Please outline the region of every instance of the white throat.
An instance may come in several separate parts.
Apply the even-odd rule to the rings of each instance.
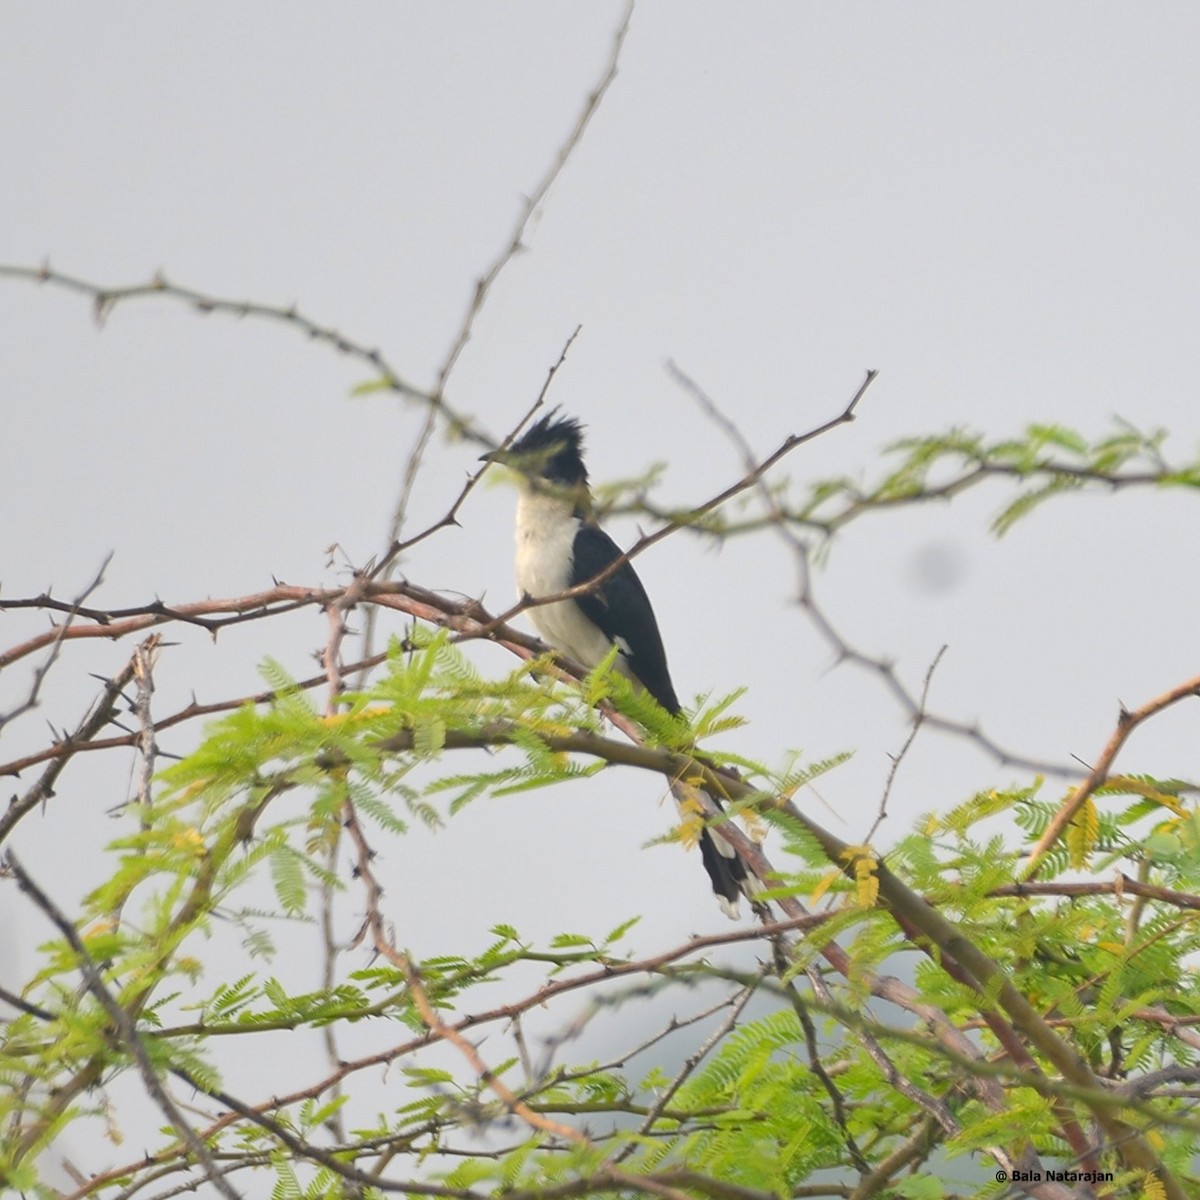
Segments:
[[[518,503],[516,521],[516,572],[518,588],[536,599],[569,588],[574,555],[574,539],[580,523],[569,501],[563,497],[522,487]],[[533,610],[535,625],[541,610]]]
[[[523,488],[518,503],[516,526],[516,582],[521,593],[537,598],[557,594],[572,586],[575,538],[581,522],[567,498]],[[598,627],[589,620],[573,599],[528,609],[528,614],[542,638],[554,648],[587,668],[597,666],[609,651],[611,643]]]

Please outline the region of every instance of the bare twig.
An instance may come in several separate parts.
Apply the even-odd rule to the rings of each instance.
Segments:
[[[892,759],[876,818],[864,839],[864,843],[870,843],[887,815],[887,805],[898,769],[913,743],[925,719],[928,695],[933,675],[948,647],[944,643],[938,651],[927,670],[919,698],[917,712],[912,718],[910,730],[899,752]]]
[[[431,409],[430,414],[410,455],[401,492],[390,527],[388,548],[368,575],[371,581],[391,579],[402,554],[442,529],[458,525],[458,512],[485,472],[486,466],[473,471],[466,480],[449,508],[438,520],[405,541],[399,540],[412,486],[415,482],[417,470],[434,425],[434,415]],[[578,325],[566,342],[556,362],[552,365],[536,400],[500,445],[507,446],[525,424],[544,403],[548,391],[580,331]],[[372,605],[368,610],[361,643],[361,653],[364,658],[371,658],[379,610]]]
[[[294,304],[284,306],[221,297],[190,287],[171,283],[161,271],[147,282],[128,285],[104,285],[56,270],[46,262],[36,267],[13,264],[0,264],[0,277],[43,283],[89,297],[98,322],[102,323],[114,308],[135,299],[164,298],[184,304],[202,314],[214,313],[241,319],[259,319],[287,324],[312,341],[330,346],[337,351],[372,368],[384,387],[399,394],[440,408],[464,435],[485,444],[483,436],[474,429],[467,418],[453,411],[444,400],[409,383],[391,366],[380,351],[306,315]]]
[[[998,887],[989,892],[989,896],[1055,896],[1068,898],[1095,895],[1113,895],[1119,898],[1125,895],[1156,901],[1186,910],[1200,911],[1200,895],[1160,887],[1121,873],[1115,880],[1041,883],[1024,881]]]
[[[75,624],[36,635],[0,654],[1,670],[60,638],[64,641],[95,639],[117,640],[127,635],[172,622],[196,625],[215,635],[225,627],[275,616],[323,602],[327,597],[339,595],[342,589],[307,589],[282,585],[269,591],[236,599],[199,601],[175,607],[156,602],[130,614],[102,613],[86,613],[95,623],[87,625]],[[0,611],[25,607],[54,607],[55,601],[36,598],[32,600],[0,600]],[[233,615],[212,619],[206,614],[228,613]]]
[[[534,214],[557,179],[580,141],[617,74],[621,52],[633,11],[633,4],[630,0],[614,34],[609,58],[597,86],[588,97],[581,112],[547,172],[528,196],[509,238],[497,257],[478,281],[457,334],[439,371],[433,394],[437,398],[443,395],[446,383],[471,336],[475,320],[486,302],[492,287],[509,262],[521,251],[526,231]]]

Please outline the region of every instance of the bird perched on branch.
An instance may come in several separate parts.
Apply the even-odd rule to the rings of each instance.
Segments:
[[[534,600],[554,595],[593,580],[622,557],[623,552],[593,518],[587,472],[582,456],[583,432],[577,419],[556,415],[557,409],[534,424],[512,446],[483,455],[482,460],[504,464],[516,472],[521,483],[516,522],[516,579],[521,592]],[[653,609],[633,565],[627,561],[582,595],[530,608],[530,616],[545,642],[588,669],[595,668],[616,646],[616,667],[673,715],[681,713]],[[750,895],[757,882],[718,828],[704,828],[699,839],[703,862],[720,906],[731,919],[737,919],[739,895]],[[671,788],[681,806],[686,805],[686,784],[676,783]]]

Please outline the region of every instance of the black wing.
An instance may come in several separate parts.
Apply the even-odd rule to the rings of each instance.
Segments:
[[[664,648],[650,601],[632,565],[627,562],[593,591],[575,600],[585,615],[611,640],[621,646],[626,663],[647,691],[667,710],[675,715],[681,710],[668,671]],[[715,830],[704,829],[699,837],[703,863],[726,915],[736,917],[736,902],[740,894],[752,895],[745,882],[751,877],[743,861]],[[621,550],[600,527],[582,523],[575,536],[571,587],[588,582],[621,556]],[[712,796],[718,808],[722,807],[719,798]]]
[[[641,684],[667,711],[677,714],[680,708],[669,674],[664,648],[650,601],[632,565],[626,562],[592,592],[576,598],[580,609],[611,640],[619,645],[628,666]],[[622,552],[609,535],[595,525],[581,523],[574,540],[574,558],[571,586],[577,586],[593,578],[620,557]]]

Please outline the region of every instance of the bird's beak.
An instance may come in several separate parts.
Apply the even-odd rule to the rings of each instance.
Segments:
[[[486,453],[480,456],[478,461],[488,463],[508,464],[511,460],[511,455],[509,451],[502,449],[498,449]]]

